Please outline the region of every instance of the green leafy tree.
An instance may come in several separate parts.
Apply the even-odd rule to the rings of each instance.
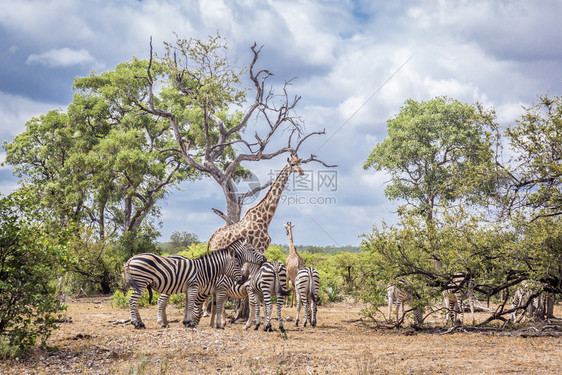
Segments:
[[[26,130],[9,143],[4,143],[6,154],[5,164],[12,165],[20,181],[20,190],[37,197],[42,204],[44,220],[58,225],[76,228],[77,239],[73,242],[81,246],[70,246],[84,262],[73,264],[71,271],[75,273],[74,280],[98,280],[100,285],[85,288],[107,292],[115,283],[115,276],[123,260],[139,252],[157,252],[156,239],[158,234],[152,221],[159,215],[158,204],[178,182],[197,177],[195,171],[184,164],[179,154],[169,148],[174,141],[167,121],[147,116],[130,99],[147,95],[136,77],[145,71],[149,62],[134,59],[129,62],[121,64],[114,70],[75,79],[75,96],[66,113],[59,110],[50,111],[27,122]]]
[[[390,181],[385,190],[386,196],[392,200],[399,199],[403,200],[425,219],[429,242],[434,247],[436,216],[453,202],[474,200],[491,195],[495,192],[495,163],[493,147],[497,139],[494,111],[484,112],[480,106],[474,106],[444,97],[438,97],[426,102],[408,100],[398,115],[387,121],[387,137],[374,148],[364,164],[364,168],[386,171],[390,176]],[[438,267],[440,259],[435,255],[434,261]]]
[[[545,95],[540,97],[540,101],[527,108],[520,120],[506,130],[506,135],[515,154],[509,169],[511,178],[511,183],[508,189],[508,203],[507,207],[510,212],[522,209],[528,210],[533,217],[546,216],[557,216],[562,214],[562,97],[557,96],[552,98]]]
[[[7,153],[6,164],[14,165],[14,172],[20,179],[22,188],[41,197],[52,215],[63,223],[73,222],[95,227],[100,241],[115,234],[136,233],[147,216],[158,214],[156,202],[164,197],[167,191],[181,181],[191,177],[190,170],[184,166],[179,156],[168,148],[173,140],[166,130],[169,126],[166,122],[142,115],[131,101],[129,97],[146,95],[137,84],[136,76],[145,69],[148,63],[134,59],[130,62],[121,64],[115,70],[75,79],[76,94],[66,113],[56,110],[30,120],[26,125],[26,130],[14,138],[13,142],[4,144]]]
[[[55,297],[54,276],[58,273],[60,265],[64,264],[68,259],[65,246],[64,238],[60,238],[54,233],[40,224],[34,217],[33,208],[39,203],[21,194],[14,194],[0,198],[0,344],[18,348],[16,354],[29,351],[36,343],[39,338],[43,347],[55,326],[55,320],[65,308]]]
[[[385,190],[386,195],[390,200],[403,199],[431,222],[439,207],[449,202],[483,192],[490,193],[494,187],[488,173],[494,162],[493,148],[496,138],[495,116],[493,112],[485,112],[479,107],[443,97],[438,97],[426,102],[408,100],[397,116],[387,121],[387,137],[374,148],[364,164],[364,169],[384,170],[390,174],[391,180]]]
[[[170,239],[166,247],[167,252],[176,252],[181,249],[184,249],[188,247],[193,244],[198,244],[201,242],[196,234],[184,231],[180,232],[175,232],[171,233]]]
[[[267,250],[264,254],[268,261],[275,261],[280,262],[284,264],[286,264],[286,260],[288,255],[288,250],[282,246],[273,244],[269,246]]]

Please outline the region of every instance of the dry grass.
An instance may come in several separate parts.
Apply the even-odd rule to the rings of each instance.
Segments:
[[[208,318],[204,318],[200,327],[194,331],[181,326],[182,312],[173,306],[169,306],[170,329],[161,329],[156,322],[156,307],[151,307],[140,310],[148,329],[137,331],[129,324],[118,323],[128,318],[128,310],[112,308],[108,298],[88,298],[69,303],[67,315],[73,322],[61,324],[48,342],[60,349],[52,353],[37,351],[27,360],[0,362],[0,374],[220,374],[225,373],[248,374],[383,374],[387,373],[412,374],[424,373],[431,374],[455,374],[559,373],[562,365],[562,337],[533,337],[529,335],[483,332],[440,334],[435,331],[421,332],[410,329],[392,330],[370,328],[358,321],[362,305],[344,302],[319,308],[317,329],[296,327],[292,321],[286,322],[287,335],[242,329],[243,323],[229,324],[223,332],[208,328]],[[283,317],[294,316],[294,309],[284,309]],[[557,305],[556,316],[561,316],[562,307]],[[537,331],[529,327],[529,333]]]

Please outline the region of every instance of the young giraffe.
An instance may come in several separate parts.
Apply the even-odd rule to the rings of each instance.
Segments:
[[[268,233],[268,227],[273,217],[285,186],[292,172],[297,172],[302,176],[304,173],[300,165],[300,159],[295,154],[292,157],[287,159],[288,163],[281,171],[262,200],[256,205],[248,210],[239,222],[222,227],[215,231],[208,242],[208,250],[213,251],[223,248],[240,238],[246,238],[249,243],[256,249],[264,253],[269,246],[271,239]]]
[[[286,261],[287,275],[288,283],[290,283],[292,288],[292,296],[290,304],[290,307],[294,307],[296,295],[295,281],[297,274],[299,270],[305,267],[304,261],[300,256],[297,251],[294,245],[293,240],[292,229],[294,226],[291,222],[287,222],[284,226],[286,228],[286,232],[289,237],[290,242],[289,247],[289,254]],[[288,299],[286,302],[288,306]]]

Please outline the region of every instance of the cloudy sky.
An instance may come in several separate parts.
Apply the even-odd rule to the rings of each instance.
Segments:
[[[480,102],[487,108],[494,107],[502,124],[510,124],[522,114],[522,106],[531,104],[539,94],[562,95],[562,29],[559,18],[562,13],[562,2],[557,0],[525,1],[490,0],[454,1],[301,0],[291,1],[242,0],[234,2],[224,0],[155,0],[139,1],[19,0],[2,3],[0,11],[0,141],[11,141],[31,117],[58,108],[65,109],[72,99],[72,84],[74,77],[111,69],[132,57],[147,58],[150,36],[157,51],[164,41],[175,41],[174,32],[184,38],[205,38],[218,32],[229,41],[231,59],[239,65],[247,65],[251,57],[250,46],[255,42],[263,46],[259,65],[272,71],[280,82],[296,77],[289,93],[302,96],[298,111],[308,131],[326,129],[327,134],[308,142],[300,157],[313,153],[326,162],[339,166],[330,170],[314,164],[306,164],[307,180],[291,180],[270,227],[273,243],[288,243],[282,224],[290,220],[295,225],[294,234],[296,244],[331,245],[359,245],[359,236],[384,220],[394,223],[396,202],[388,202],[384,196],[385,174],[362,170],[362,164],[372,149],[386,135],[386,120],[397,114],[406,99],[425,100],[444,95],[469,103]],[[224,210],[224,198],[216,182],[203,180],[181,186],[162,205],[162,240],[167,240],[173,231],[191,231],[206,241],[214,230],[224,224],[211,210],[211,206]],[[265,181],[284,165],[285,157],[252,167],[260,181]],[[18,184],[8,167],[0,168],[0,192],[9,193]],[[251,134],[260,127],[260,123],[251,123]]]

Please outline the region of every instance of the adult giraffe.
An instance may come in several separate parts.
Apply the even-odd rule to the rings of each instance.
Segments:
[[[256,249],[264,253],[271,242],[271,238],[268,233],[268,227],[274,215],[283,191],[291,173],[296,172],[303,176],[304,173],[300,164],[301,161],[297,155],[292,155],[287,161],[286,165],[280,172],[270,187],[266,194],[259,203],[249,209],[240,221],[236,223],[222,227],[215,231],[209,240],[208,245],[208,250],[213,251],[223,248],[240,238],[244,238]]]
[[[292,296],[290,304],[290,307],[294,307],[296,295],[295,281],[297,274],[299,270],[305,267],[304,262],[302,258],[298,253],[294,245],[293,238],[292,229],[294,226],[291,222],[287,222],[284,226],[286,228],[286,232],[289,237],[290,242],[289,245],[289,253],[286,261],[287,275],[288,283],[290,283],[292,288]],[[286,303],[288,306],[288,299]]]

